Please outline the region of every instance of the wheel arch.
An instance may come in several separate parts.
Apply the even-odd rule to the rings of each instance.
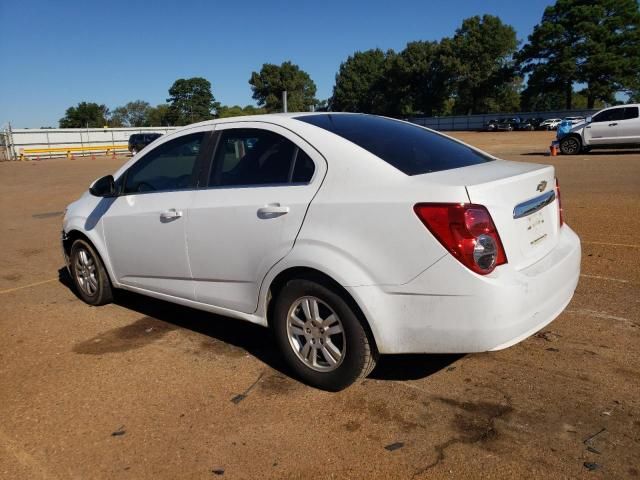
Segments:
[[[85,233],[77,229],[73,228],[65,233],[62,241],[62,245],[66,258],[70,259],[71,247],[76,240],[81,239],[89,243],[99,257],[104,266],[112,286],[116,285],[109,263],[105,261],[105,257],[102,253],[98,244]]]
[[[579,144],[579,148],[577,153],[575,154],[580,153],[580,152],[585,145],[584,144],[584,140],[582,137],[582,135],[576,132],[570,132],[560,139],[560,142],[564,142],[562,141],[572,138],[576,139]]]
[[[312,267],[304,266],[290,266],[277,274],[270,282],[266,294],[264,310],[268,327],[272,327],[272,321],[273,309],[275,304],[274,300],[289,280],[302,279],[314,281],[322,284],[332,289],[342,297],[352,309],[362,324],[369,337],[370,345],[377,350],[376,336],[368,319],[356,298],[339,282],[330,275],[322,271]]]

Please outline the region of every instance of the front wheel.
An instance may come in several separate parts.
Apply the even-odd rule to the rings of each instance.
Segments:
[[[360,378],[366,377],[373,369],[376,363],[377,355],[373,342],[352,308],[339,293],[323,284],[308,280],[296,279],[288,282],[276,298],[273,321],[274,335],[279,348],[287,364],[304,382],[323,390],[336,391],[342,390]]]
[[[82,239],[77,239],[73,244],[71,248],[70,259],[70,270],[72,278],[78,294],[85,303],[96,306],[107,304],[112,301],[113,295],[110,281],[104,265],[92,245]]]
[[[570,137],[564,137],[560,142],[560,150],[562,154],[568,155],[572,155],[580,153],[581,147],[581,141],[576,137],[572,136]]]

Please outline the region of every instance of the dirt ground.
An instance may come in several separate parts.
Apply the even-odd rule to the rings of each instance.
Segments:
[[[317,391],[292,379],[279,359],[266,329],[131,294],[119,295],[115,304],[93,309],[78,300],[59,271],[63,266],[59,241],[62,211],[97,177],[114,171],[125,160],[108,158],[0,163],[0,432],[0,479],[282,478],[636,478],[640,473],[640,151],[597,152],[570,157],[546,157],[553,132],[473,133],[454,135],[509,160],[555,164],[560,182],[567,221],[583,241],[582,276],[574,298],[565,312],[542,332],[507,350],[486,354],[386,356],[368,379],[338,394]]]

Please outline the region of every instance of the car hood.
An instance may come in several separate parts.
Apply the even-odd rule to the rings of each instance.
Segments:
[[[581,121],[581,122],[572,126],[571,131],[572,132],[577,132],[582,130],[586,124],[586,121]]]

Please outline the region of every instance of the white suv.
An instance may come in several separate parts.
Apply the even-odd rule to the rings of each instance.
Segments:
[[[639,104],[629,104],[603,109],[584,122],[574,126],[569,133],[560,139],[560,151],[564,154],[575,154],[595,148],[607,148],[625,146],[640,147],[640,129]]]

